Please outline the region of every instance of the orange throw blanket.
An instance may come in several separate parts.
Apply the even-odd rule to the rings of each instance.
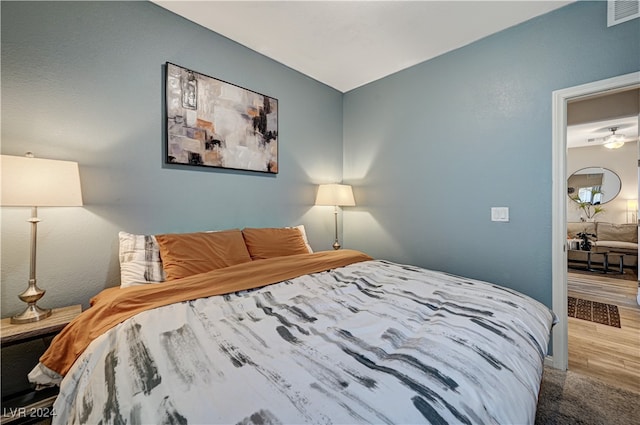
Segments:
[[[140,312],[170,304],[260,287],[290,279],[306,274],[320,272],[372,259],[364,253],[351,250],[339,250],[287,256],[254,261],[158,284],[136,286],[125,288],[111,288],[102,292],[91,300],[92,306],[67,325],[54,339],[49,348],[40,359],[41,363],[50,369],[65,376],[75,361],[94,339],[116,325]]]

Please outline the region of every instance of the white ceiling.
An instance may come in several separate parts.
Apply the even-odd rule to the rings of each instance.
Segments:
[[[150,0],[160,6],[241,44],[342,92],[348,91],[435,57],[572,2],[543,0],[531,1],[512,0],[494,1],[407,1],[403,0],[303,1],[244,0],[226,1],[202,0]],[[615,127],[631,141],[638,139],[638,116],[571,126],[567,130],[567,147],[593,146],[603,143],[603,138],[610,134],[610,128]]]
[[[609,128],[617,128],[616,134],[624,135],[628,142],[632,142],[638,140],[638,126],[639,116],[630,116],[621,118],[576,125],[567,126],[567,148],[603,145],[605,137],[612,134]]]
[[[271,1],[151,0],[156,4],[220,34],[342,92],[348,91],[396,72],[461,47],[492,34],[573,2],[539,0],[535,1],[406,1],[401,0],[383,1]]]

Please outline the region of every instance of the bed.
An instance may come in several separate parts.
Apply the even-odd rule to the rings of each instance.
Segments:
[[[139,281],[124,285],[126,243],[121,239],[122,288],[109,288],[96,296],[88,309],[58,335],[29,376],[38,385],[61,385],[52,423],[302,424],[405,423],[525,424],[534,422],[538,393],[554,315],[547,307],[523,294],[497,285],[407,265],[372,258],[361,252],[348,250],[312,252],[299,228],[271,229],[254,240],[244,230],[181,235],[137,236],[129,251],[144,251]],[[214,270],[201,271],[213,257]],[[216,239],[212,247],[202,247],[211,239]],[[274,240],[274,233],[287,238]]]

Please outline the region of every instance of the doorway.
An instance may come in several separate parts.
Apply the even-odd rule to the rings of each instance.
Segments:
[[[610,93],[640,87],[640,71],[620,76],[552,92],[552,307],[559,320],[553,329],[552,340],[553,348],[552,367],[562,370],[566,370],[568,366],[568,329],[567,306],[567,253],[566,246],[567,224],[567,205],[566,201],[567,187],[566,174],[567,144],[566,135],[568,102],[574,100],[599,94]]]

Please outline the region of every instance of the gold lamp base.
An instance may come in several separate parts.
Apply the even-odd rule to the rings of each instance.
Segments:
[[[21,313],[11,317],[11,323],[16,324],[21,324],[35,322],[39,321],[48,317],[52,314],[52,309],[43,309],[39,307],[35,304],[29,304],[27,308]]]
[[[51,309],[42,309],[35,304],[43,297],[46,291],[39,288],[36,281],[36,253],[37,231],[37,224],[40,220],[37,217],[37,207],[32,207],[32,211],[31,218],[27,221],[31,223],[31,241],[30,264],[30,274],[27,289],[18,296],[23,302],[27,303],[27,308],[21,313],[11,318],[11,323],[16,324],[22,324],[40,321],[50,316],[52,313]]]
[[[44,295],[46,291],[38,287],[34,276],[29,281],[27,289],[18,296],[23,302],[27,303],[27,308],[21,313],[12,317],[11,319],[11,323],[16,324],[21,324],[39,321],[48,317],[52,314],[52,309],[43,309],[37,306],[36,304]]]

